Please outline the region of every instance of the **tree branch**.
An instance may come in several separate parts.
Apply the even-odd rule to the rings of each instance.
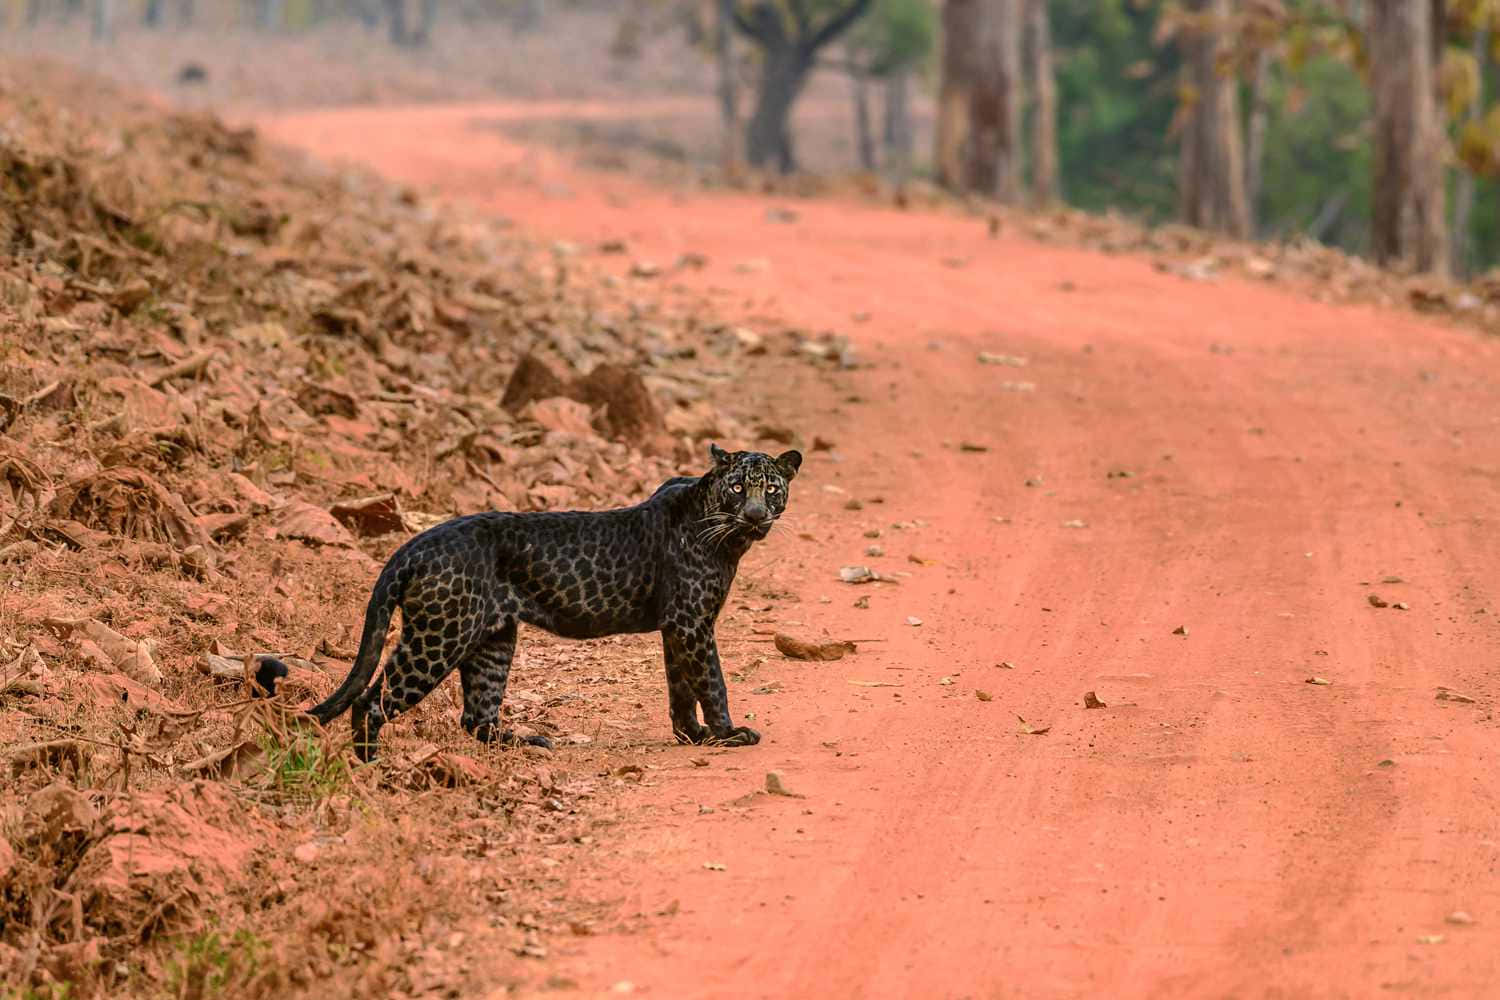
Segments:
[[[763,35],[746,17],[737,4],[731,1],[728,6],[732,22],[737,29],[748,37],[764,44],[769,42],[768,38]]]
[[[810,40],[804,43],[805,50],[810,54],[829,43],[866,12],[871,5],[872,0],[853,0],[850,4],[814,34]]]
[[[806,7],[805,0],[787,0],[796,26],[799,41],[807,36],[809,31],[809,15]]]

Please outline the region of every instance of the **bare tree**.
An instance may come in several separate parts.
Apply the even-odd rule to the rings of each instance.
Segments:
[[[846,55],[852,91],[857,153],[860,169],[873,172],[877,168],[874,139],[869,106],[869,74],[861,63],[859,53],[849,50]]]
[[[91,35],[97,41],[108,41],[113,37],[114,23],[114,0],[92,0],[91,19]]]
[[[843,0],[821,24],[816,24],[808,0],[784,0],[787,15],[773,0],[756,0],[746,13],[736,6],[731,10],[736,27],[762,50],[762,68],[755,109],[747,126],[746,144],[748,160],[754,167],[773,163],[785,174],[797,169],[789,127],[790,110],[802,91],[819,51],[837,38],[868,10],[872,0]]]
[[[1236,80],[1230,68],[1228,46],[1231,24],[1229,0],[1192,0],[1179,36],[1184,56],[1184,78],[1179,122],[1181,142],[1178,179],[1179,215],[1185,223],[1242,237],[1249,236],[1249,219]]]
[[[909,86],[911,70],[903,68],[890,74],[884,81],[884,103],[883,160],[888,172],[898,184],[904,182],[909,172],[913,153],[914,138],[911,120]]]
[[[1032,100],[1031,154],[1032,158],[1032,195],[1037,205],[1046,206],[1058,197],[1058,173],[1056,115],[1056,84],[1054,75],[1048,6],[1047,0],[1028,0],[1025,43],[1028,84]]]
[[[257,28],[263,31],[273,31],[281,29],[284,25],[284,0],[256,0],[255,13]]]
[[[1376,260],[1383,264],[1402,262],[1419,271],[1446,272],[1448,266],[1443,159],[1444,139],[1435,85],[1435,55],[1441,40],[1442,0],[1370,0],[1366,3],[1370,74],[1373,93],[1374,145],[1372,246]]]
[[[733,30],[733,9],[735,0],[715,0],[715,29],[714,41],[718,80],[717,89],[723,133],[723,159],[726,167],[736,165],[741,159],[739,133],[739,110],[738,81],[734,59]]]

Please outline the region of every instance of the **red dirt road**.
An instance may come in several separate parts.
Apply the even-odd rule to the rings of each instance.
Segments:
[[[1495,996],[1500,969],[1500,722],[1500,341],[1389,311],[1320,305],[1237,279],[1198,284],[1153,271],[1147,261],[989,238],[977,221],[829,201],[795,203],[795,222],[768,220],[770,200],[719,193],[658,193],[620,176],[588,175],[473,123],[516,113],[497,106],[331,111],[260,122],[269,136],[503,213],[548,239],[628,241],[632,260],[704,253],[708,265],[658,280],[716,292],[722,317],[763,316],[849,333],[869,367],[832,380],[802,365],[769,392],[767,419],[836,441],[840,461],[813,454],[791,492],[795,526],[750,555],[745,573],[801,598],[776,610],[792,632],[883,639],[834,664],[770,659],[730,691],[737,719],[753,712],[764,743],[692,766],[693,748],[664,749],[577,887],[653,917],[642,931],[560,941],[543,969],[596,993],[624,980],[655,997]],[[895,585],[847,586],[836,577],[850,563],[910,574]],[[773,768],[804,798],[750,796]],[[979,350],[1026,357],[1025,368],[978,364]],[[665,703],[651,692],[641,709],[665,729]],[[1475,701],[1438,700],[1443,686]],[[1085,710],[1091,689],[1108,707]]]

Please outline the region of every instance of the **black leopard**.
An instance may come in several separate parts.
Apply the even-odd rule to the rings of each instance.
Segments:
[[[412,537],[395,552],[379,574],[368,603],[360,647],[348,677],[330,697],[307,712],[323,724],[352,707],[356,752],[366,761],[373,755],[381,726],[418,703],[456,667],[462,683],[464,729],[482,741],[519,742],[511,732],[500,728],[499,715],[521,622],[572,639],[655,631],[662,633],[672,729],[678,742],[752,746],[761,738],[755,730],[732,724],[714,629],[743,554],[768,534],[787,506],[788,485],[800,469],[801,453],[727,452],[711,444],[712,467],[703,476],[671,478],[638,506],[600,512],[480,513],[450,520]],[[390,618],[400,607],[403,631],[380,679],[374,680]],[[546,739],[532,736],[528,742],[548,747]]]

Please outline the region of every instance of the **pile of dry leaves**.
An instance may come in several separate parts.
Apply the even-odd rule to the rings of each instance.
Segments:
[[[287,986],[351,969],[345,982],[385,992],[422,989],[406,959],[443,930],[441,899],[498,911],[510,888],[453,870],[374,871],[372,888],[313,861],[405,847],[420,855],[436,829],[490,851],[519,837],[518,816],[551,829],[587,789],[526,759],[450,752],[434,745],[353,775],[343,747],[320,734],[304,735],[244,691],[244,671],[263,652],[287,658],[291,700],[327,693],[348,666],[374,569],[410,533],[461,511],[611,506],[644,498],[662,479],[703,463],[704,437],[743,431],[713,400],[747,338],[642,304],[582,272],[564,246],[539,248],[510,237],[497,222],[457,217],[367,178],[307,168],[212,118],[165,113],[107,88],[32,67],[26,81],[0,79],[0,775],[0,985],[44,994],[66,980],[76,996],[141,994],[167,983],[176,995],[202,995],[210,979],[232,995],[283,995]],[[374,823],[386,796],[395,815],[412,788],[459,785],[481,789],[432,807],[457,811],[430,824]],[[519,723],[553,733],[560,700],[518,693]],[[280,927],[277,962],[254,960],[265,928]]]

